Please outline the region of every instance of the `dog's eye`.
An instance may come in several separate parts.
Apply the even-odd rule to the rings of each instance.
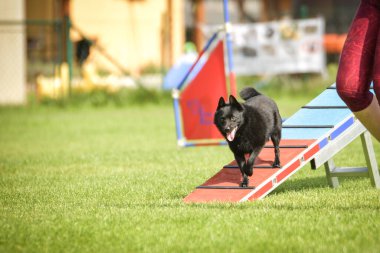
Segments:
[[[225,123],[225,118],[220,118],[220,121],[222,124]]]

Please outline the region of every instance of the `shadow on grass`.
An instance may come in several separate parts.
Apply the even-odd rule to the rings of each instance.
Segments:
[[[174,209],[186,211],[187,210],[210,210],[214,209],[223,210],[254,210],[258,211],[271,209],[276,210],[325,210],[325,209],[342,211],[357,210],[376,210],[380,211],[380,205],[366,201],[360,202],[344,200],[350,193],[346,191],[335,190],[329,187],[325,176],[316,176],[314,177],[292,179],[281,185],[271,193],[262,201],[258,201],[238,203],[213,202],[205,203],[193,203],[187,204],[182,201],[193,189],[188,192],[172,192],[167,195],[156,199],[154,198],[148,200],[136,201],[129,203],[124,203],[119,206],[121,208],[155,208]]]
[[[259,210],[263,208],[265,209],[282,210],[308,210],[325,209],[342,211],[357,210],[380,210],[380,205],[374,203],[349,201],[341,200],[347,197],[347,191],[343,192],[329,187],[327,180],[325,176],[317,176],[313,177],[294,179],[290,180],[282,184],[271,193],[265,197],[263,201],[258,201],[238,203],[197,203],[187,204],[193,208],[208,209],[234,209],[239,210],[252,209]],[[342,178],[340,181],[343,188],[346,180],[356,180],[351,178]]]
[[[305,190],[320,188],[324,188],[328,187],[328,183],[326,177],[322,176],[317,176],[319,177],[311,177],[307,178],[295,179],[288,181],[284,183],[276,189],[273,191],[277,194],[280,194],[289,192]]]

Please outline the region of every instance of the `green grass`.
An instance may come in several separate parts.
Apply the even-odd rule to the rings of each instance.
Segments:
[[[233,157],[227,147],[212,147],[180,149],[176,147],[173,113],[170,104],[121,107],[109,106],[97,108],[85,107],[69,107],[65,109],[53,106],[39,106],[20,108],[0,108],[0,252],[249,252],[380,252],[380,191],[372,188],[368,179],[343,179],[339,189],[330,189],[327,185],[323,168],[313,171],[307,166],[301,170],[261,201],[238,204],[184,204],[181,200],[197,186],[220,170],[221,166],[231,161]],[[365,162],[360,150],[360,141],[355,141],[336,158],[337,165],[364,166]],[[283,116],[288,116],[311,97],[292,97],[288,94],[276,98]],[[380,145],[376,142],[375,151],[380,162]]]

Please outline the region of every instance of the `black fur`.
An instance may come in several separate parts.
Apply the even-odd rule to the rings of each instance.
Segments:
[[[281,135],[282,123],[278,108],[274,101],[258,92],[253,88],[247,87],[240,92],[240,96],[246,101],[242,104],[237,101],[235,97],[230,95],[228,105],[222,96],[219,100],[218,105],[214,118],[214,123],[222,134],[226,139],[232,152],[237,162],[243,177],[243,180],[240,185],[247,188],[249,180],[247,176],[252,176],[255,159],[269,139],[273,142],[275,153],[275,158],[273,163],[273,167],[280,167],[279,146]],[[250,154],[246,161],[245,154]]]

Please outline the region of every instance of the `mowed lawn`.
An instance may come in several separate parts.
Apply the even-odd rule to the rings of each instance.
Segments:
[[[308,165],[301,170],[261,201],[238,204],[184,204],[182,199],[196,187],[213,175],[234,158],[227,146],[181,149],[177,148],[172,109],[170,105],[144,106],[64,109],[53,107],[0,108],[0,252],[380,252],[380,191],[372,188],[368,178],[343,179],[339,189],[332,189],[327,186],[323,167],[313,172]],[[338,155],[336,163],[343,166],[365,166],[360,141],[356,141]],[[291,101],[278,100],[283,115],[287,116],[306,101]],[[380,145],[375,143],[375,151],[380,162]]]

